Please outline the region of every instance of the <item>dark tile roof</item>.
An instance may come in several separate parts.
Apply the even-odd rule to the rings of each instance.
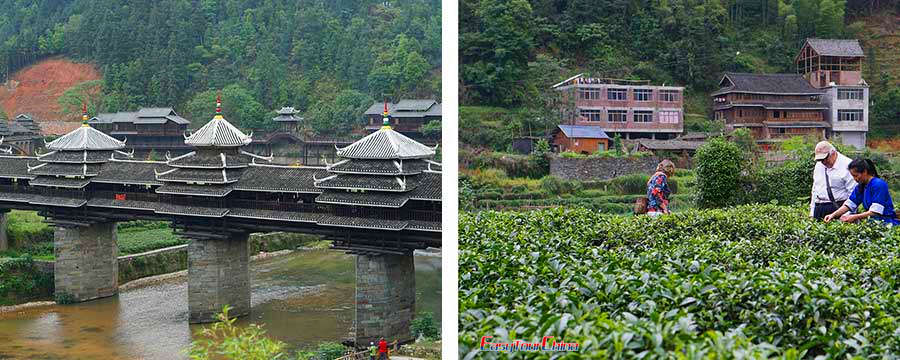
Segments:
[[[57,162],[80,163],[102,163],[107,161],[111,158],[112,151],[104,151],[85,150],[81,151],[54,151],[38,156],[38,159],[43,162]]]
[[[158,202],[127,200],[120,200],[104,198],[91,198],[87,204],[88,206],[109,208],[122,208],[154,211],[158,203]]]
[[[93,163],[89,164],[61,163],[42,163],[43,167],[32,162],[32,170],[29,172],[33,175],[67,176],[95,176],[99,174],[102,164],[97,164]],[[35,166],[40,166],[39,168],[35,168]]]
[[[402,100],[398,103],[387,103],[389,116],[393,118],[399,118],[434,117],[438,117],[442,116],[442,105],[434,100],[423,99],[425,100]],[[365,115],[369,116],[376,115],[382,115],[384,111],[384,102],[375,102],[366,110]]]
[[[187,125],[191,122],[177,115],[172,108],[143,108],[136,112],[100,113],[89,121],[89,124],[120,123],[147,124],[161,124],[168,121],[172,121],[178,124]]]
[[[98,176],[92,178],[92,182],[127,184],[150,185],[160,185],[163,183],[156,180],[154,170],[161,172],[168,170],[164,163],[158,162],[128,161],[111,161],[104,164],[103,165]]]
[[[862,57],[866,57],[857,39],[825,39],[809,38],[806,41],[819,56],[839,56]]]
[[[608,135],[604,132],[600,126],[578,125],[558,125],[558,127],[568,138],[579,138],[602,139],[609,139]]]
[[[233,185],[235,190],[252,191],[283,192],[322,193],[322,190],[315,187],[313,177],[321,178],[328,175],[323,168],[309,167],[258,166],[250,166],[244,170],[243,174],[238,182]]]
[[[169,183],[156,189],[156,193],[163,194],[197,195],[201,196],[224,197],[232,191],[232,185],[192,185],[173,183]]]
[[[375,160],[353,159],[345,159],[328,167],[328,171],[334,173],[366,174],[377,175],[411,175],[418,174],[427,169],[427,164],[424,160],[413,159],[400,161],[400,160],[383,159]],[[402,172],[400,167],[397,166],[402,166]]]
[[[651,150],[695,150],[705,143],[701,141],[693,141],[677,140],[673,139],[669,140],[662,140],[640,139],[637,142],[644,147]]]
[[[172,204],[173,203],[160,202],[156,207],[155,211],[161,214],[184,215],[190,216],[211,217],[224,217],[229,211],[229,209],[221,208],[215,208],[195,206],[191,206]]]
[[[415,181],[417,182],[415,189],[409,192],[410,198],[414,200],[439,201],[442,201],[442,189],[441,174],[435,173],[422,173],[424,174],[417,175]]]
[[[723,87],[711,95],[713,96],[734,92],[743,93],[748,93],[794,95],[818,95],[824,92],[813,87],[799,74],[760,74],[738,73],[725,73],[719,85]]]
[[[440,222],[433,222],[413,220],[414,221],[410,221],[406,229],[409,230],[434,231],[438,232],[442,231],[442,227]]]
[[[86,204],[87,200],[82,199],[62,197],[52,196],[36,195],[32,195],[29,199],[29,204],[40,205],[44,205],[64,207],[80,207]]]
[[[0,178],[34,178],[35,176],[27,172],[29,162],[37,165],[38,161],[33,157],[24,157],[0,156]]]
[[[376,229],[396,231],[403,230],[407,225],[409,221],[403,220],[388,220],[369,218],[339,216],[328,214],[323,214],[318,222],[319,225],[357,228]]]
[[[316,183],[316,187],[324,189],[326,188],[337,189],[356,189],[390,191],[410,191],[415,187],[413,182],[408,182],[405,189],[401,187],[401,184],[397,181],[397,177],[393,176],[363,175],[338,174],[322,178]],[[407,181],[413,178],[408,177]]]
[[[224,175],[222,169],[199,169],[177,168],[175,170],[158,176],[157,180],[163,181],[186,182],[222,183],[232,183],[238,181],[241,177],[243,169],[226,169]]]
[[[281,211],[257,209],[231,208],[228,213],[229,217],[249,218],[282,221],[291,221],[298,222],[315,223],[320,219],[322,215],[318,213],[287,211]]]
[[[174,167],[184,167],[188,168],[192,167],[197,168],[222,168],[223,166],[221,155],[213,157],[200,155],[195,152],[192,152],[184,155],[172,158],[172,160],[167,161],[167,165]],[[225,154],[225,158],[224,167],[236,168],[248,166],[253,159],[249,156],[241,154],[237,155],[233,154]]]
[[[316,198],[316,202],[321,203],[383,207],[399,208],[406,204],[410,197],[410,193],[386,192],[369,191],[365,192],[350,192],[343,190],[327,190]]]
[[[10,129],[7,121],[0,119],[0,136],[8,136],[12,135],[12,133],[11,129]]]
[[[61,187],[70,188],[83,188],[91,181],[90,178],[70,178],[46,176],[39,176],[36,178],[29,181],[29,184],[35,186]]]
[[[29,199],[30,199],[32,195],[28,193],[20,192],[12,192],[8,191],[0,190],[0,201],[17,202],[22,202],[27,203]]]

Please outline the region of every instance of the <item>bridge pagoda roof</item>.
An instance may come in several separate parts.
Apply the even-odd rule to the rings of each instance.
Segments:
[[[125,148],[125,143],[87,125],[83,125],[77,129],[47,144],[47,148],[51,150],[64,151],[104,150],[116,150]]]
[[[276,116],[272,121],[281,122],[295,122],[304,121],[303,117],[295,116],[299,112],[292,107],[283,107],[277,111],[278,116]]]
[[[346,147],[337,149],[337,156],[349,159],[418,159],[429,158],[435,156],[435,149],[426,146],[398,132],[393,130],[388,126],[383,126],[381,129]]]
[[[214,118],[205,125],[185,138],[185,144],[192,145],[198,147],[238,147],[246,145],[252,141],[251,136],[246,135],[223,118],[222,114],[217,114]]]

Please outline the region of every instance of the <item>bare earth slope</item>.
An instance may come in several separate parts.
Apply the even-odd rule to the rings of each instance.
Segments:
[[[66,89],[85,81],[101,79],[101,74],[93,65],[76,63],[61,57],[55,57],[36,63],[17,72],[6,82],[0,86],[0,105],[2,109],[10,119],[21,113],[31,114],[40,123],[46,134],[54,134],[65,133],[66,128],[77,127],[80,119],[79,114],[61,114],[57,99]]]

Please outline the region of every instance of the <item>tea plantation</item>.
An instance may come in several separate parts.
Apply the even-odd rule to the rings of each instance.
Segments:
[[[782,358],[897,358],[900,354],[900,234],[895,230],[873,224],[818,223],[807,219],[808,209],[770,205],[751,205],[719,210],[692,210],[659,218],[603,215],[593,210],[560,208],[529,212],[484,212],[460,214],[459,307],[460,358],[520,357],[525,358],[626,358],[663,359]],[[529,352],[509,353],[478,352],[482,335],[493,336],[492,342],[515,340],[534,342],[545,336],[555,336],[555,340],[581,343],[580,353]]]

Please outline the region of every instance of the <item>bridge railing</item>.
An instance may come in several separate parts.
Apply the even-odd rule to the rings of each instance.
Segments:
[[[159,201],[158,195],[154,193],[123,192],[109,191],[97,191],[93,192],[93,198],[112,199],[125,200],[130,201],[134,201],[155,202]]]
[[[419,210],[410,210],[410,220],[422,221],[435,222],[441,222],[441,212],[437,211]]]

